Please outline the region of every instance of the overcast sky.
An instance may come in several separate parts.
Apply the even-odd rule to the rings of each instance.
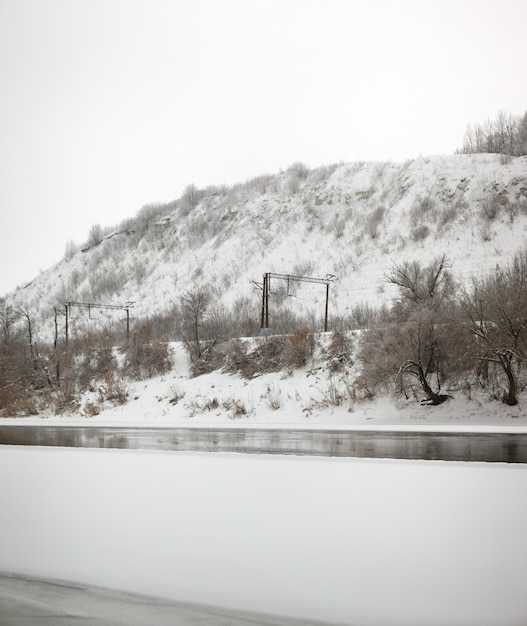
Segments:
[[[450,154],[461,145],[467,124],[493,118],[500,109],[518,115],[527,109],[526,55],[527,0],[0,0],[0,211],[0,296],[62,259],[67,241],[84,242],[92,225],[112,226],[135,214],[144,204],[177,199],[186,185],[232,184],[263,173],[274,173],[298,160],[310,166],[363,159],[398,161],[429,154]]]

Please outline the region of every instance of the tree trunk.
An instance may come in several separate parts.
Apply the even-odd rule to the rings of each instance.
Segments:
[[[422,386],[423,390],[429,398],[429,402],[426,402],[427,404],[436,405],[440,404],[450,398],[451,396],[443,394],[439,394],[433,391],[428,382],[425,374],[422,367],[420,365],[418,366],[419,372],[419,379]]]
[[[505,403],[510,406],[514,406],[518,404],[517,395],[517,388],[515,376],[512,367],[512,359],[505,357],[501,357],[500,360],[508,381],[508,391],[504,397]]]

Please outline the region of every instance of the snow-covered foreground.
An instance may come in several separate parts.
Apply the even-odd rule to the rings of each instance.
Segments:
[[[0,571],[65,579],[195,602],[365,626],[524,626],[527,621],[527,542],[524,535],[527,524],[527,466],[513,465],[262,456],[251,455],[28,448],[3,446],[0,451],[2,513],[0,527]]]

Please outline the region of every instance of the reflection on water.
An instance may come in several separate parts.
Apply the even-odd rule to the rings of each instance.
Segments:
[[[394,431],[373,431],[242,429],[135,428],[52,426],[0,426],[0,444],[14,445],[139,449],[179,451],[230,452],[269,454],[287,454],[382,458],[527,463],[527,434],[406,432]]]

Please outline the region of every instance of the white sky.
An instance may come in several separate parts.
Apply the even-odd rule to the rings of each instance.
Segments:
[[[449,154],[461,145],[467,124],[493,118],[500,109],[518,115],[527,110],[527,83],[525,79],[527,0],[0,0],[0,296],[61,259],[68,239],[82,244],[94,222],[109,227],[136,213],[146,203],[176,199],[186,185],[230,184],[264,173],[273,173],[297,160],[311,166],[358,159],[401,160],[427,154]]]

